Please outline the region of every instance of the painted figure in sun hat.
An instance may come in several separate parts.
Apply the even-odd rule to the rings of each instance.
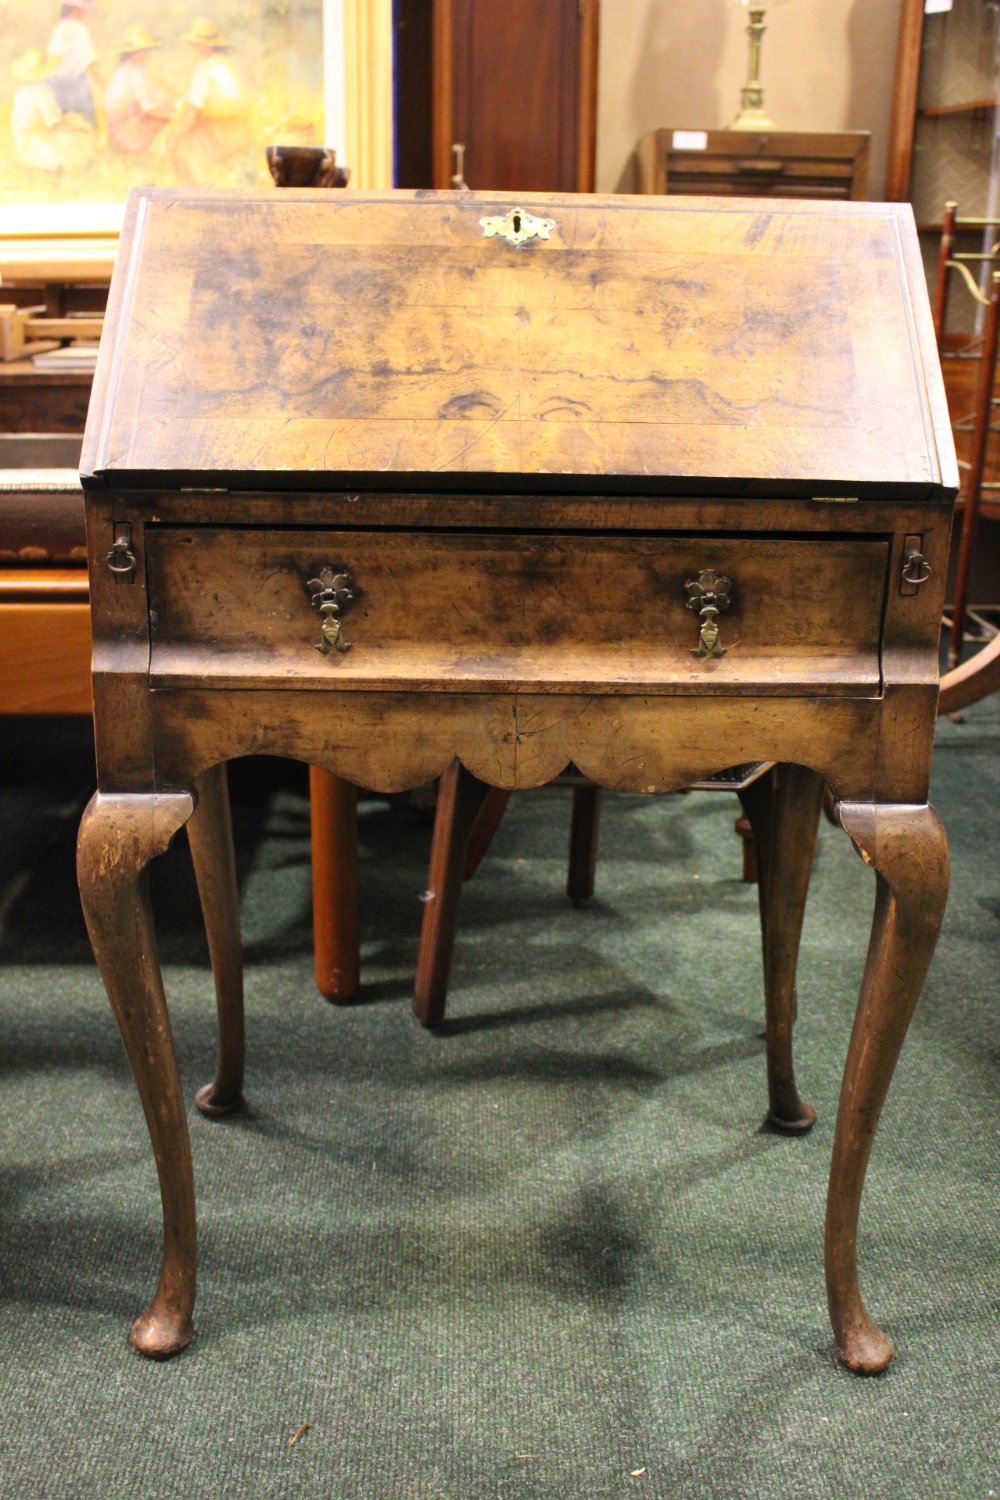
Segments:
[[[172,116],[167,96],[150,71],[149,65],[153,52],[163,44],[140,24],[128,29],[116,51],[118,60],[104,95],[104,108],[109,142],[114,149],[129,156],[147,151]]]
[[[96,91],[99,87],[97,55],[87,22],[96,9],[97,0],[62,0],[60,15],[48,43],[47,54],[54,66],[49,83],[64,114],[78,113],[93,125],[97,123]]]
[[[93,154],[95,133],[92,123],[79,112],[63,110],[52,86],[54,62],[38,48],[30,48],[11,62],[10,73],[18,84],[13,96],[10,119],[16,158],[25,167],[47,173],[75,172],[87,165]]]
[[[197,58],[186,93],[178,102],[164,139],[179,176],[196,184],[209,185],[219,182],[219,168],[246,147],[246,109],[241,81],[229,55],[233,46],[212,20],[203,17],[195,20],[182,39],[191,49]]]

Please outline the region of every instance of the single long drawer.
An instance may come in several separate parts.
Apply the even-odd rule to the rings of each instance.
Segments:
[[[882,538],[421,533],[189,528],[163,526],[146,530],[146,564],[152,632],[151,671],[155,686],[267,685],[294,678],[301,687],[411,690],[678,693],[878,694],[880,687],[880,634],[889,546]],[[727,580],[705,604],[713,572]],[[341,581],[324,595],[323,573]]]

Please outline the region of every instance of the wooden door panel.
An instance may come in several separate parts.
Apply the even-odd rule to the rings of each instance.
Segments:
[[[596,5],[575,0],[508,0],[501,6],[493,0],[437,0],[435,7],[434,66],[435,186],[450,187],[454,170],[453,144],[465,145],[465,178],[471,187],[485,190],[572,191],[593,189],[592,140],[596,90]]]

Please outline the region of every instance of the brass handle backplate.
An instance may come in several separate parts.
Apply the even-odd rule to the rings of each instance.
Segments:
[[[701,625],[698,645],[691,648],[692,654],[699,658],[725,656],[727,648],[723,647],[719,638],[718,615],[729,607],[731,582],[729,578],[712,570],[702,570],[696,579],[689,579],[685,585],[687,593],[686,607],[699,615]]]
[[[311,602],[321,616],[320,634],[322,640],[313,647],[326,656],[332,651],[346,653],[352,646],[343,639],[341,612],[354,597],[350,577],[345,571],[335,572],[331,567],[324,567],[317,576],[306,584],[311,593]]]

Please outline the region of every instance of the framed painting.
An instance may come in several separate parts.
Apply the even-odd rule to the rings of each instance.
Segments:
[[[328,34],[340,0],[3,0],[4,27],[0,33],[0,236],[115,233],[128,190],[135,185],[245,187],[268,182],[266,144],[324,144],[329,115],[324,80],[324,12]]]

